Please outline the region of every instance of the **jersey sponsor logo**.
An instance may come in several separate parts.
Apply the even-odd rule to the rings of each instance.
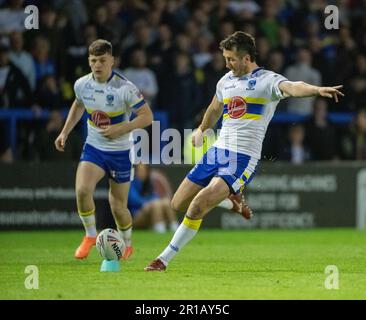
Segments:
[[[99,93],[104,94],[104,90],[97,90],[96,88],[95,93]]]
[[[256,80],[254,79],[250,80],[249,79],[246,90],[254,90],[254,88],[256,84]]]
[[[114,99],[114,95],[110,94],[109,93],[106,97],[107,103],[107,105],[112,106],[113,104]]]
[[[230,101],[228,105],[228,111],[229,117],[233,119],[237,119],[243,116],[247,111],[247,104],[245,100],[242,97],[238,96],[234,96]]]
[[[83,99],[89,101],[91,101],[95,102],[95,99],[93,95],[91,96],[83,96]]]
[[[114,179],[120,179],[129,178],[131,175],[131,170],[124,171],[120,171],[110,170],[110,176]]]
[[[90,90],[94,90],[94,88],[90,83],[86,83],[85,88],[85,89]]]
[[[224,90],[227,90],[232,88],[236,88],[236,86],[235,85],[231,85],[227,87],[224,87]]]
[[[111,120],[107,114],[107,113],[104,112],[99,110],[96,110],[91,113],[91,119],[94,124],[98,127],[109,125],[111,124]]]

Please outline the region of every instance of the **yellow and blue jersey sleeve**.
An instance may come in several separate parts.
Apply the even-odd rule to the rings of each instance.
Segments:
[[[125,90],[125,94],[124,98],[127,106],[129,107],[131,111],[135,111],[145,104],[146,102],[142,94],[139,90],[134,84],[130,83],[126,86],[128,86]]]

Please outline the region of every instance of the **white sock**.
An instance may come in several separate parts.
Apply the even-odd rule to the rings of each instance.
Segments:
[[[234,206],[232,201],[229,199],[227,198],[225,199],[216,206],[219,207],[231,210],[233,207]]]
[[[179,225],[177,221],[174,221],[170,223],[169,226],[170,231],[174,232],[178,229]]]
[[[128,229],[123,229],[118,227],[119,234],[120,234],[124,241],[126,246],[131,246],[132,240],[131,241],[132,231],[132,225],[128,227],[126,228]]]
[[[203,219],[197,220],[193,220],[187,217],[185,217],[183,221],[178,228],[175,233],[170,243],[162,253],[158,257],[166,266],[173,257],[177,254],[179,250],[183,248],[197,233]]]
[[[158,233],[165,233],[166,231],[166,227],[165,222],[158,222],[153,225],[153,230]]]
[[[86,232],[86,236],[89,237],[96,237],[97,235],[96,225],[95,216],[95,211],[94,209],[86,213],[79,212],[79,216],[83,224],[84,228]]]

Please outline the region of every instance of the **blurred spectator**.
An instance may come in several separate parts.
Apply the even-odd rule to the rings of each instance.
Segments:
[[[40,80],[39,85],[37,89],[36,98],[37,103],[40,107],[45,108],[51,110],[60,110],[62,106],[62,99],[57,81],[55,77],[51,75],[46,75]]]
[[[307,122],[305,125],[306,131],[306,144],[308,145],[312,155],[312,160],[333,160],[337,158],[337,138],[336,131],[333,125],[329,121],[327,115],[327,101],[323,98],[317,98],[314,103],[313,115]]]
[[[8,132],[8,124],[4,121],[0,120],[0,163],[12,163],[14,159],[14,157],[12,151],[10,147]]]
[[[256,39],[257,55],[256,60],[258,65],[261,66],[265,65],[267,62],[268,57],[270,52],[270,46],[268,40],[264,37],[260,37]]]
[[[283,26],[281,26],[278,31],[279,40],[279,44],[278,48],[282,53],[284,55],[285,65],[286,66],[294,62],[296,50],[296,48],[293,43],[293,40],[292,35],[290,31],[287,27]]]
[[[148,24],[149,24],[152,29],[152,36],[155,40],[156,39],[159,25],[160,25],[162,17],[162,12],[159,10],[155,9],[148,12],[147,19]]]
[[[33,95],[31,89],[27,80],[23,74],[10,60],[10,55],[9,48],[5,46],[0,46],[0,108],[27,107],[32,105],[34,100]]]
[[[311,52],[313,64],[312,62],[313,67],[319,71],[322,75],[323,83],[327,83],[329,85],[334,85],[338,84],[336,78],[331,76],[332,73],[335,66],[335,62],[327,57],[325,53],[326,49],[322,40],[319,37],[313,36],[308,39],[309,50]],[[346,63],[343,64],[346,65]]]
[[[39,29],[33,29],[27,30],[24,34],[25,45],[27,49],[34,50],[34,46],[40,45],[39,38],[44,39],[48,44],[47,54],[50,59],[56,64],[60,63],[65,50],[65,44],[70,35],[63,36],[63,30],[66,26],[66,23],[59,23],[58,19],[59,15],[54,7],[48,4],[43,4],[39,6]]]
[[[124,25],[118,16],[121,7],[121,3],[117,1],[113,0],[109,0],[98,6],[95,11],[94,15],[94,19],[95,25],[97,29],[98,38],[106,39],[111,42],[114,48],[117,48],[120,44],[120,39],[124,36],[126,31]]]
[[[43,6],[40,10],[40,29],[35,31],[33,38],[37,36],[41,36],[48,40],[49,46],[49,58],[56,62],[62,57],[60,57],[61,49],[63,49],[63,42],[64,42],[61,30],[57,24],[57,18],[58,16],[56,11],[53,7],[48,5],[47,6]]]
[[[284,160],[289,161],[294,164],[301,164],[312,159],[308,147],[304,145],[305,132],[304,128],[301,124],[297,124],[289,128],[289,141],[282,151],[279,156],[279,160]]]
[[[88,20],[88,15],[86,5],[83,0],[75,0],[71,1],[63,1],[62,6],[63,13],[67,18],[67,23],[65,36],[63,37],[69,45],[81,42],[82,34],[81,30]]]
[[[303,81],[317,86],[321,86],[321,75],[316,69],[312,68],[311,64],[312,60],[311,54],[309,50],[303,47],[298,50],[297,57],[297,62],[293,65],[289,66],[285,71],[285,76],[291,81]],[[291,98],[287,99],[287,106],[288,111],[299,114],[309,115],[312,111],[312,107],[314,102],[315,97],[310,97],[308,98],[301,98],[303,99]]]
[[[348,160],[366,160],[366,109],[361,109],[357,111],[357,112],[351,125],[349,132],[345,133],[341,139],[341,146],[342,158]]]
[[[111,40],[113,47],[115,47],[119,46],[121,38],[125,37],[127,32],[127,25],[121,20],[119,16],[121,12],[122,5],[122,1],[112,0],[108,0],[104,2],[107,10],[108,20],[106,25],[107,25],[109,30],[111,34]]]
[[[69,160],[78,161],[82,147],[82,143],[80,138],[75,130],[71,132],[67,140],[67,143],[64,152],[58,152],[54,146],[54,142],[57,137],[62,129],[64,123],[62,115],[59,111],[55,110],[50,112],[50,116],[47,122],[45,127],[40,128],[35,135],[33,142],[33,149],[34,153],[31,157],[41,161],[62,161]]]
[[[352,109],[356,109],[359,106],[364,106],[366,99],[366,54],[359,53],[356,58],[356,65],[354,69],[353,76],[352,80],[350,80],[350,93],[349,102],[351,105]]]
[[[203,37],[198,41],[197,46],[197,50],[193,55],[193,61],[196,68],[202,68],[208,63],[212,60],[212,55],[210,51],[210,47],[211,41],[207,38]]]
[[[94,24],[89,23],[85,25],[81,32],[83,36],[83,41],[74,45],[69,46],[65,54],[63,66],[60,71],[61,71],[64,78],[73,86],[74,82],[80,77],[86,74],[91,70],[88,64],[88,46],[97,39],[97,30]]]
[[[190,37],[186,34],[181,33],[176,36],[175,46],[174,44],[175,53],[182,53],[191,54],[192,50],[192,41]]]
[[[176,218],[176,213],[170,208],[170,197],[171,189],[166,179],[159,174],[154,176],[152,170],[145,164],[139,163],[135,168],[135,178],[131,183],[128,201],[128,207],[133,217],[133,224],[135,228],[151,228],[156,232],[161,233],[166,232],[168,228],[173,232],[177,229],[178,225]]]
[[[192,68],[192,64],[188,55],[183,53],[180,53],[175,57],[173,70],[166,75],[164,81],[164,87],[161,87],[159,100],[160,106],[166,110],[175,110],[170,112],[170,119],[172,127],[176,128],[182,132],[184,128],[192,128],[192,120],[198,110],[197,109],[199,98],[198,86]]]
[[[13,64],[20,69],[20,70],[27,79],[29,84],[32,91],[34,91],[36,87],[36,77],[35,68],[32,56],[28,52],[23,49],[23,34],[19,32],[12,32],[10,35],[10,45],[11,43],[10,59]]]
[[[283,74],[284,68],[284,57],[280,50],[275,50],[271,52],[270,51],[268,58],[268,65],[267,69],[280,74]]]
[[[226,68],[225,61],[221,51],[216,51],[213,55],[212,61],[206,65],[203,69],[204,76],[202,86],[202,107],[205,107],[209,105],[216,92],[216,87],[217,83],[228,71]]]
[[[195,28],[196,25],[197,27],[196,31],[198,36],[198,37],[207,39],[211,42],[213,40],[214,36],[209,27],[209,19],[208,12],[209,8],[205,9],[202,4],[206,3],[204,1],[200,3],[201,5],[200,7],[195,9],[192,13],[192,17],[195,24],[191,24],[191,27],[191,29],[187,28],[187,22],[186,25],[185,31],[189,33],[192,37],[195,32],[195,31],[192,27]]]
[[[32,51],[36,73],[36,81],[38,82],[43,76],[47,75],[51,75],[56,76],[56,69],[55,62],[49,56],[50,44],[46,38],[39,36],[34,40],[34,46]]]
[[[95,26],[96,24],[98,38],[107,39],[105,40],[111,41],[113,37],[111,30],[109,27],[110,25],[108,20],[109,20],[107,7],[103,5],[99,5],[95,10],[94,20]]]
[[[235,0],[230,0],[228,4],[228,9],[232,12],[236,14],[236,15],[249,14],[253,16],[259,13],[261,9],[259,5],[255,1],[251,0],[241,0],[243,1]]]
[[[168,24],[161,24],[158,28],[158,32],[156,41],[151,45],[149,49],[150,53],[150,63],[152,68],[156,74],[160,81],[160,75],[166,72],[170,69],[172,64],[173,46],[173,39],[172,32]]]
[[[158,87],[155,75],[153,71],[146,66],[146,55],[144,51],[140,49],[136,49],[131,56],[131,67],[124,70],[124,74],[128,80],[132,81],[137,87],[143,95],[147,100],[152,107],[155,102],[155,98],[157,94]]]
[[[190,12],[186,4],[186,0],[172,0],[170,1],[166,1],[166,9],[164,13],[164,21],[170,25],[171,25],[174,32],[181,32],[183,31],[183,27],[190,16]]]
[[[122,49],[124,49],[121,61],[123,69],[127,66],[129,61],[132,61],[131,58],[132,53],[137,49],[141,49],[147,51],[148,49],[155,40],[151,31],[150,27],[144,19],[140,19],[135,22],[133,28],[133,33],[129,34],[126,38],[122,43]]]
[[[0,9],[0,34],[8,34],[15,31],[18,32],[23,32],[25,29],[24,23],[26,16],[23,6],[24,0],[8,0],[8,6],[4,8]]]
[[[276,18],[277,13],[278,9],[278,6],[276,2],[271,0],[266,0],[264,3],[262,15],[259,19],[258,24],[259,22],[259,30],[263,33],[267,40],[269,44],[270,48],[277,48],[279,40],[278,36],[279,26],[280,28],[279,22]]]
[[[219,28],[219,29],[217,37],[217,44],[216,48],[219,48],[219,42],[224,39],[228,37],[230,35],[235,32],[235,25],[233,22],[233,21],[228,20],[224,20],[220,23]]]
[[[233,20],[233,16],[230,11],[228,7],[228,0],[218,0],[217,2],[212,5],[214,5],[210,12],[209,16],[210,22],[209,20],[209,25],[212,31],[215,35],[217,35],[221,26],[223,23],[224,19],[226,19],[229,21]],[[210,1],[211,5],[214,2]]]
[[[338,37],[338,43],[335,50],[336,50],[335,57],[333,65],[332,64],[333,69],[329,70],[326,75],[331,82],[332,83],[337,85],[343,82],[350,77],[352,77],[353,68],[355,60],[357,50],[357,46],[352,36],[350,28],[347,26],[341,26],[339,30]],[[326,59],[319,60],[318,54],[314,58],[318,66],[321,63],[327,65]],[[337,68],[337,72],[334,72],[334,68]],[[336,67],[342,65],[342,68],[338,68]],[[322,72],[325,71],[322,69],[318,69]]]

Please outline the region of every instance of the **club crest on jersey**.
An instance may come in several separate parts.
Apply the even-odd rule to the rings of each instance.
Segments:
[[[251,79],[250,81],[249,79],[246,90],[254,90],[255,84],[256,86],[256,81],[255,79]]]
[[[90,83],[86,83],[85,88],[85,89],[90,90],[94,90],[94,88]]]
[[[243,116],[247,111],[247,106],[246,102],[242,97],[238,96],[234,96],[230,101],[228,105],[228,111],[229,117],[233,119],[237,119]]]
[[[109,94],[106,96],[107,104],[108,105],[112,105],[114,100],[114,95]]]

